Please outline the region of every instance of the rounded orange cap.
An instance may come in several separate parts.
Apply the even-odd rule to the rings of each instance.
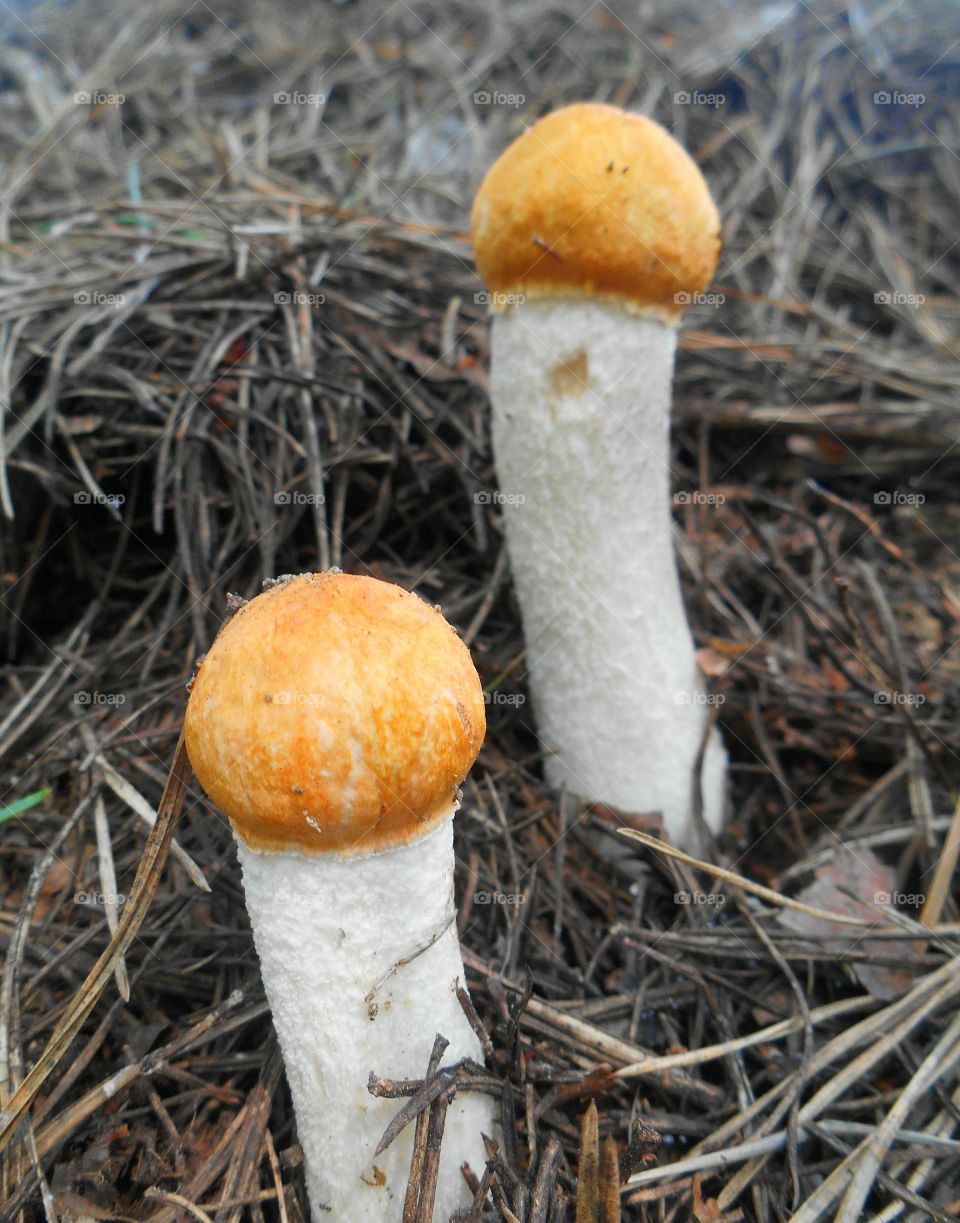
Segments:
[[[364,854],[403,845],[421,838],[451,814],[458,788],[476,757],[486,729],[483,692],[468,650],[439,612],[400,587],[368,577],[329,573],[301,575],[281,582],[243,606],[224,627],[204,659],[192,688],[185,719],[185,740],[190,761],[202,788],[229,818],[236,835],[257,851]]]
[[[663,127],[647,118],[604,104],[574,104],[541,118],[504,151],[488,172],[477,193],[471,219],[476,265],[498,311],[514,303],[518,295],[528,299],[585,296],[612,299],[632,308],[673,319],[711,282],[720,250],[719,217],[707,185],[696,163]]]

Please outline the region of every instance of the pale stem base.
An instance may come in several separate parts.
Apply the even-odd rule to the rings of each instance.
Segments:
[[[375,1145],[404,1100],[374,1098],[366,1089],[370,1071],[387,1078],[423,1078],[438,1031],[451,1041],[442,1064],[446,1066],[466,1056],[482,1062],[482,1051],[453,990],[464,974],[454,917],[452,817],[423,840],[392,852],[360,858],[257,853],[238,843],[246,900],[266,991],[292,1092],[314,1223],[399,1223],[412,1152],[412,1125],[381,1155],[374,1157]],[[486,1160],[480,1133],[494,1134],[494,1101],[488,1096],[461,1094],[452,1102],[446,1117],[435,1218],[438,1222],[471,1201],[459,1169],[464,1160],[482,1177]]]

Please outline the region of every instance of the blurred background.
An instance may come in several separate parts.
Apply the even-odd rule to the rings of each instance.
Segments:
[[[762,884],[810,878],[840,835],[876,849],[887,891],[920,896],[951,816],[960,769],[958,283],[960,267],[960,7],[954,2],[491,3],[78,3],[0,3],[0,691],[0,936],[6,945],[1,1090],[16,1086],[116,924],[104,855],[121,899],[131,882],[180,732],[186,683],[222,619],[230,591],[250,598],[268,576],[334,565],[395,580],[439,604],[470,645],[488,693],[490,733],[458,819],[460,917],[472,988],[516,1095],[517,1136],[504,1157],[519,1178],[533,1178],[550,1136],[560,1142],[557,1200],[572,1191],[580,1113],[592,1097],[630,1172],[644,1166],[636,1119],[658,1132],[662,1163],[684,1154],[811,1052],[803,1043],[709,1066],[697,1085],[611,1080],[618,1058],[603,1034],[635,1049],[699,1048],[788,1015],[801,977],[809,1007],[847,998],[863,986],[850,945],[799,951],[788,930],[760,938],[748,916],[677,911],[677,878],[661,862],[640,888],[610,877],[579,832],[605,816],[566,805],[544,789],[524,682],[523,643],[500,524],[488,432],[486,300],[473,269],[467,222],[473,193],[490,162],[535,118],[571,100],[606,101],[656,117],[692,152],[722,214],[724,248],[715,284],[684,316],[674,393],[675,537],[689,615],[733,763],[727,860]],[[175,1193],[220,1218],[289,1218],[305,1209],[291,1117],[259,985],[229,830],[192,788],[178,830],[178,848],[126,962],[131,1001],[110,990],[35,1110],[36,1147],[15,1143],[3,1163],[4,1218],[49,1189],[47,1216],[185,1218]],[[850,1148],[819,1136],[719,1200],[725,1218],[787,1218]],[[691,1177],[623,1198],[626,1218],[693,1217]],[[922,1054],[918,1045],[860,1083],[864,1099],[882,1100]],[[940,1165],[917,1184],[948,1207],[950,1174]],[[546,1012],[517,1009],[526,969]],[[920,948],[917,968],[942,966],[944,948]],[[129,1066],[139,1068],[116,1097],[103,1084]],[[573,1036],[555,1016],[575,1017],[599,1037]],[[475,900],[522,894],[523,905]],[[886,980],[877,999],[907,988]]]

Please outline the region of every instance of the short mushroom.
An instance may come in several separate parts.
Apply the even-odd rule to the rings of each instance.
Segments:
[[[437,1032],[449,1040],[445,1063],[483,1056],[454,989],[464,976],[453,905],[453,817],[460,801],[459,787],[479,751],[485,728],[484,698],[469,652],[439,612],[394,584],[333,572],[281,579],[234,614],[207,653],[192,687],[185,720],[185,742],[196,777],[209,797],[228,816],[236,839],[246,901],[264,983],[290,1083],[314,1220],[400,1221],[412,1150],[412,1125],[379,1155],[375,1148],[401,1103],[368,1093],[369,1073],[400,1079],[424,1077]],[[482,1133],[493,1133],[493,1101],[487,1096],[461,1092],[447,1110],[435,1208],[438,1221],[472,1200],[459,1169],[464,1160],[481,1176],[486,1165]]]
[[[683,309],[710,283],[720,244],[718,214],[699,168],[658,123],[607,105],[578,103],[549,114],[523,133],[490,168],[476,196],[471,219],[476,262],[493,308],[490,391],[493,407],[493,442],[510,557],[525,629],[529,682],[550,784],[628,812],[661,811],[667,835],[680,846],[699,847],[701,826],[696,822],[696,760],[701,759],[702,814],[708,827],[717,831],[723,819],[726,757],[710,713],[683,604],[671,539],[669,421],[677,323]]]

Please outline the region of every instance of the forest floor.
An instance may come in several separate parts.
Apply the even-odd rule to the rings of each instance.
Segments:
[[[293,1118],[259,978],[230,830],[190,780],[147,838],[174,760],[189,679],[236,593],[249,598],[273,575],[335,566],[391,579],[437,603],[469,644],[489,695],[488,735],[457,818],[457,898],[470,992],[491,1036],[506,1125],[482,1219],[572,1220],[582,1116],[592,1100],[619,1157],[625,1220],[942,1219],[960,1218],[960,956],[951,874],[960,770],[958,280],[960,54],[947,5],[553,3],[485,7],[458,0],[308,5],[78,3],[5,9],[0,94],[0,453],[2,669],[0,831],[0,1096],[8,1105],[0,1181],[1,1219],[300,1220],[307,1210]],[[674,436],[677,548],[687,608],[731,760],[730,820],[715,850],[722,876],[638,842],[639,884],[610,870],[585,832],[632,821],[561,798],[544,786],[525,684],[523,641],[497,504],[489,439],[487,314],[467,235],[468,204],[486,166],[527,123],[558,104],[601,99],[654,115],[694,154],[722,214],[724,251],[712,291],[685,315],[675,385]],[[126,952],[91,977],[118,921]],[[840,901],[859,926],[815,916]]]

